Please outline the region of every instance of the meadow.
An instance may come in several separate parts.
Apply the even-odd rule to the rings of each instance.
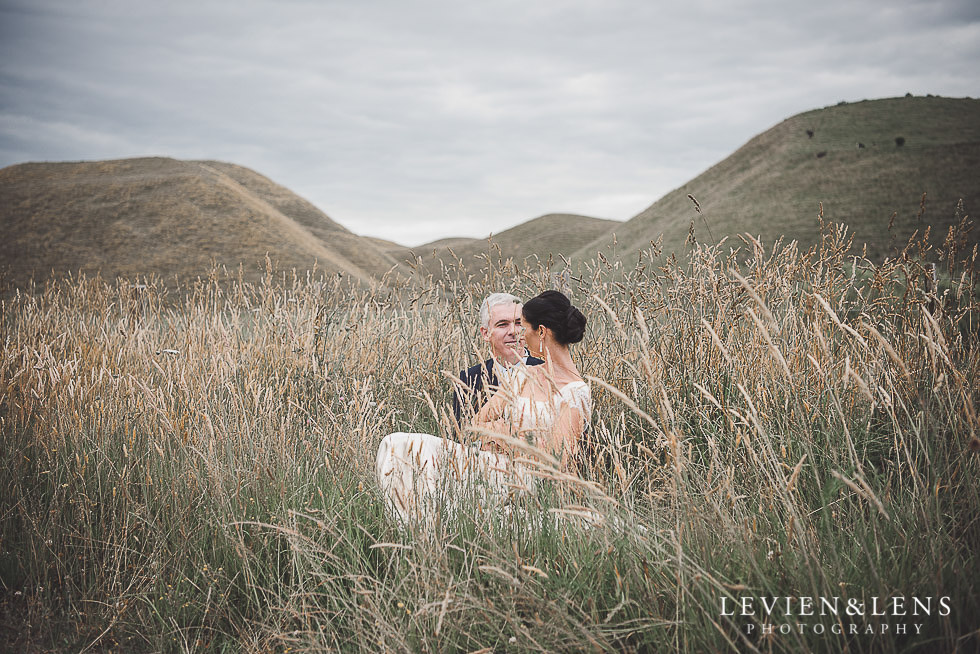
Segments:
[[[820,244],[804,252],[794,243],[761,244],[748,238],[714,247],[691,246],[685,259],[665,258],[652,246],[633,268],[601,256],[576,269],[559,262],[519,268],[489,257],[482,272],[449,265],[439,278],[389,276],[371,288],[350,287],[340,276],[276,272],[253,284],[221,269],[176,291],[159,280],[64,279],[8,295],[2,304],[0,380],[0,648],[23,651],[323,652],[744,651],[977,651],[980,646],[980,442],[977,417],[980,313],[975,248],[961,249],[970,225],[964,221],[940,249],[916,240],[878,264],[863,258],[842,226],[823,225]],[[489,291],[506,289],[526,298],[561,286],[589,318],[588,334],[572,355],[593,386],[594,410],[581,468],[521,498],[523,510],[501,516],[475,503],[432,524],[400,526],[384,510],[373,471],[376,446],[389,431],[418,431],[458,437],[449,427],[450,376],[484,356],[476,329],[478,304]]]

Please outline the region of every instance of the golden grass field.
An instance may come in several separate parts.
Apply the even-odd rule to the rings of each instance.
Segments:
[[[740,651],[963,652],[980,649],[980,506],[977,372],[980,365],[976,248],[963,249],[965,221],[939,251],[918,240],[879,265],[850,250],[846,228],[824,224],[819,245],[808,250],[744,238],[737,254],[697,246],[675,261],[649,250],[635,269],[597,259],[582,270],[492,267],[476,278],[463,273],[439,281],[387,277],[370,288],[350,290],[336,278],[273,271],[254,284],[220,270],[175,292],[155,279],[62,279],[3,299],[0,370],[0,649],[33,652],[324,652]],[[478,304],[488,291],[506,289],[526,297],[560,284],[589,318],[588,334],[572,355],[592,384],[595,404],[584,469],[520,499],[525,510],[502,516],[475,505],[426,527],[399,528],[385,513],[372,471],[377,444],[392,430],[447,434],[448,378],[483,355],[476,330]],[[798,611],[730,615],[747,596],[840,601],[840,613],[801,618]],[[904,597],[906,616],[874,615],[870,607]],[[842,609],[850,600],[868,608],[853,616]]]

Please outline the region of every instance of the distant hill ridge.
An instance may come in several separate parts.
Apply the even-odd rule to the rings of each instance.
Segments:
[[[957,222],[959,200],[968,214],[980,206],[980,100],[931,97],[909,97],[841,104],[795,115],[752,139],[729,156],[624,223],[571,214],[548,214],[494,234],[492,239],[449,238],[410,248],[383,239],[356,235],[295,194],[250,169],[218,161],[182,161],[158,157],[96,162],[28,163],[0,169],[0,268],[16,287],[51,274],[101,271],[104,277],[156,275],[188,279],[208,273],[213,262],[236,269],[241,265],[250,280],[261,277],[266,254],[282,269],[308,270],[314,266],[368,284],[393,268],[409,271],[404,261],[435,275],[458,257],[472,273],[484,265],[484,255],[517,263],[554,260],[560,255],[580,264],[599,253],[628,262],[662,236],[663,255],[683,254],[692,220],[697,241],[716,241],[727,237],[730,248],[742,245],[735,236],[747,232],[771,246],[780,236],[806,247],[819,241],[817,213],[822,204],[825,221],[846,222],[859,249],[866,242],[869,256],[878,260],[930,225],[933,244],[941,243],[949,227]],[[966,248],[978,243],[980,229],[973,229]],[[698,200],[704,216],[698,214],[689,194]],[[924,214],[919,207],[923,192],[926,196]]]
[[[485,256],[491,256],[495,260],[513,260],[516,264],[546,262],[549,258],[556,261],[622,224],[623,222],[572,214],[547,214],[497,233],[491,233],[485,238],[447,238],[413,248],[406,248],[399,253],[399,258],[416,259],[421,258],[424,269],[438,277],[441,262],[451,262],[461,259],[468,271],[475,271],[485,264]]]

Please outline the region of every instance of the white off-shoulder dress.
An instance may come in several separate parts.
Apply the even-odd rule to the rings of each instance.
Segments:
[[[506,499],[511,493],[531,489],[535,479],[526,466],[503,454],[479,450],[477,445],[466,445],[430,434],[396,432],[383,438],[377,453],[376,470],[381,490],[387,504],[400,519],[408,521],[431,517],[432,512],[459,499],[469,492],[475,494],[482,504]],[[592,407],[590,387],[584,381],[576,381],[564,385],[547,400],[534,400],[516,395],[504,410],[504,418],[519,430],[545,431],[551,428],[564,406],[579,409],[584,426],[590,420]]]

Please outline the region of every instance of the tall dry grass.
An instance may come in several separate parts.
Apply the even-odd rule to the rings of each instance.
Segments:
[[[350,290],[338,279],[273,273],[256,286],[218,272],[175,294],[157,282],[64,281],[4,301],[0,379],[3,456],[0,462],[0,575],[5,644],[11,648],[87,651],[719,651],[973,651],[978,645],[980,544],[977,417],[978,319],[976,252],[959,252],[955,233],[941,252],[913,242],[900,256],[876,266],[852,252],[845,229],[827,226],[820,246],[803,253],[793,244],[766,247],[747,238],[738,247],[693,248],[686,260],[665,259],[652,248],[634,268],[601,257],[578,269],[550,264],[524,270],[490,258],[479,277],[450,265],[440,278],[386,279],[370,290]],[[558,284],[590,318],[588,335],[572,354],[592,383],[595,406],[579,478],[544,484],[510,515],[493,515],[476,504],[431,526],[401,528],[386,515],[372,471],[380,438],[391,431],[449,433],[447,378],[480,356],[475,311],[487,291],[506,289],[527,297]],[[809,617],[726,614],[744,597],[838,598],[863,602],[933,597],[929,616],[839,615]],[[925,271],[928,261],[939,261],[944,280],[938,286]],[[793,623],[791,633],[761,634],[764,624]]]

